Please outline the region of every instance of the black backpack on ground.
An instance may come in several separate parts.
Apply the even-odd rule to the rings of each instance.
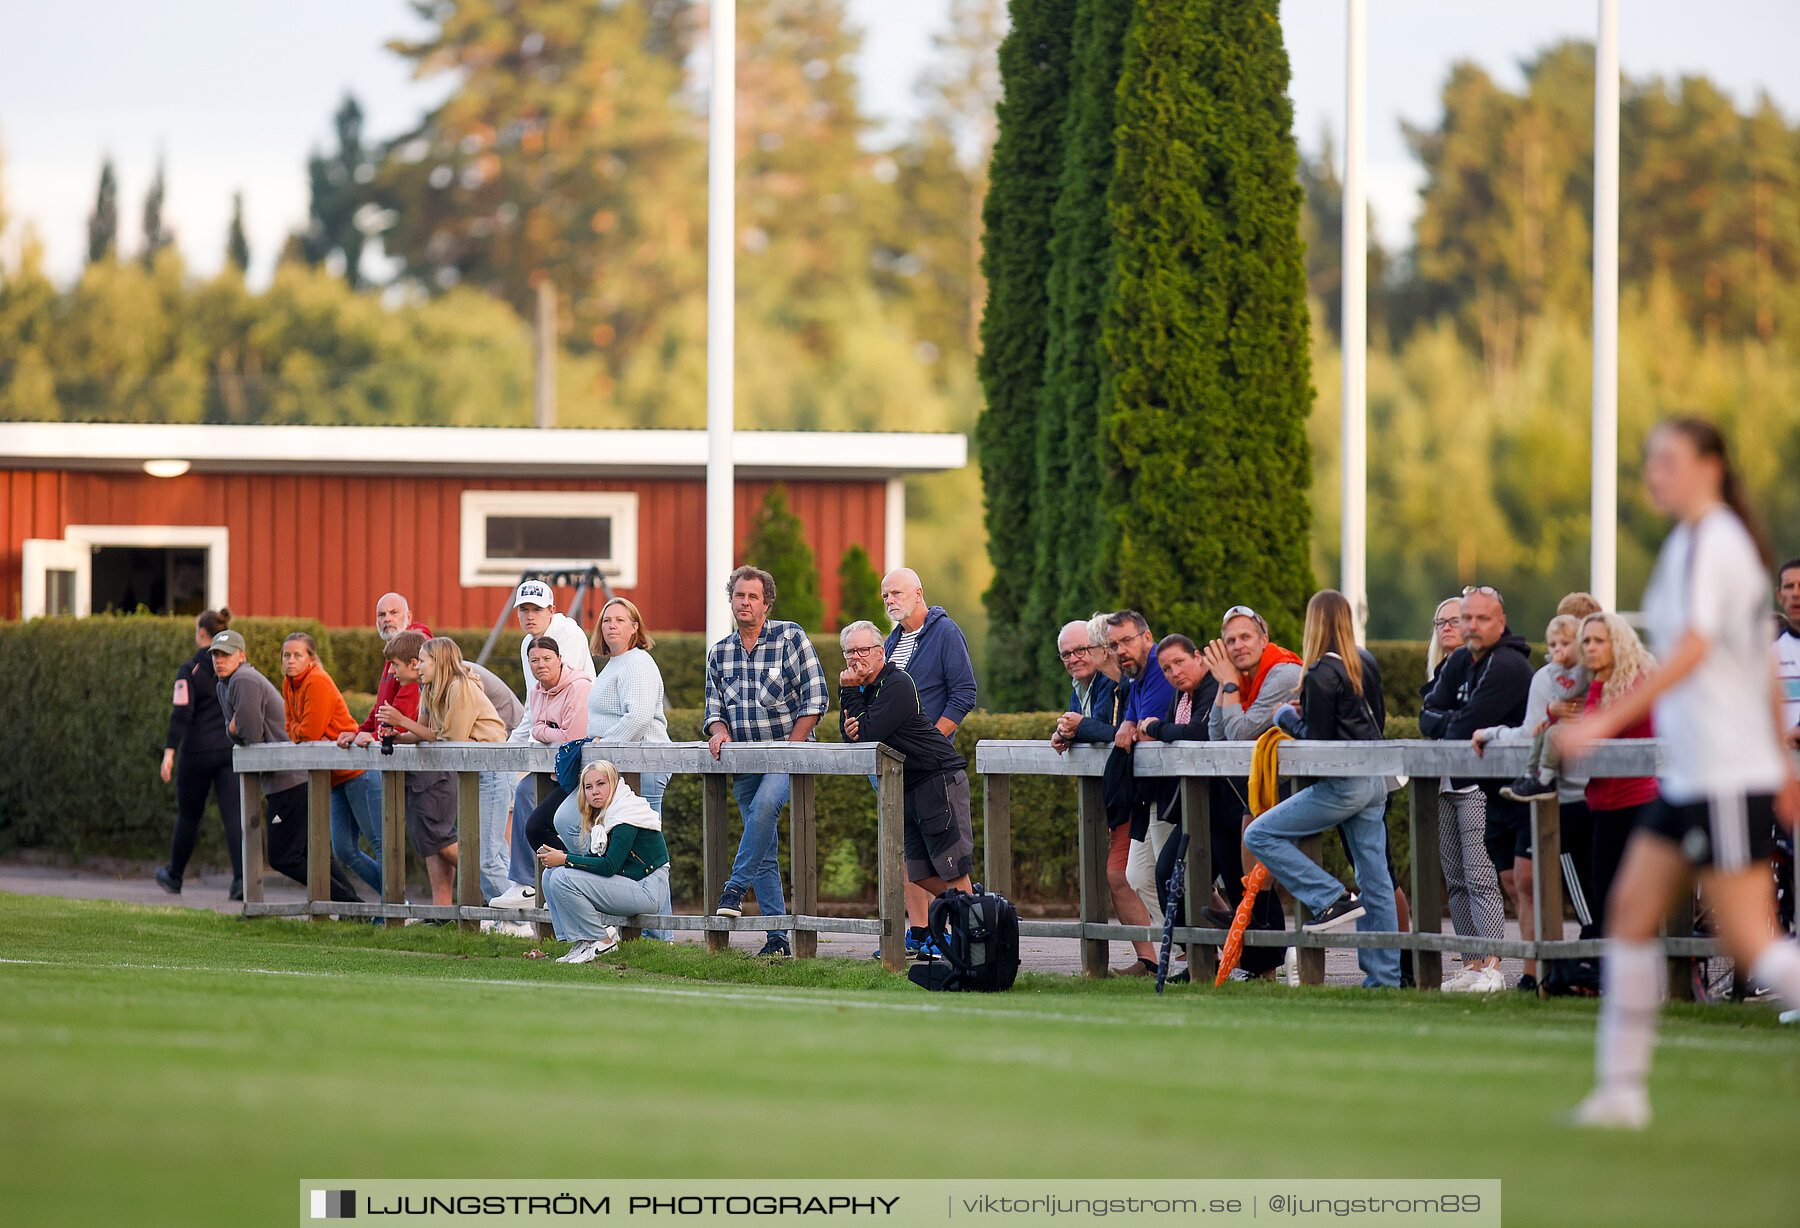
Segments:
[[[1547,996],[1599,997],[1601,983],[1600,959],[1592,957],[1543,960],[1542,983]]]
[[[929,907],[930,934],[945,958],[915,965],[908,972],[909,978],[927,990],[989,992],[1011,989],[1020,966],[1018,917],[1014,906],[1001,896],[983,891],[981,884],[974,884],[974,895],[952,888],[935,898]]]

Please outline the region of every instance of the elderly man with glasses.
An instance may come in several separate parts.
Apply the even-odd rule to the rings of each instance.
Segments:
[[[904,757],[904,816],[903,839],[907,878],[933,897],[950,888],[971,892],[973,840],[967,763],[921,710],[917,686],[908,673],[887,660],[880,633],[871,621],[856,621],[839,632],[847,668],[840,675],[840,720],[845,742],[883,743]],[[913,926],[911,935],[923,955],[938,955],[923,926]]]
[[[1109,649],[1092,622],[1076,619],[1064,625],[1057,639],[1058,655],[1072,682],[1068,710],[1059,718],[1050,743],[1060,755],[1077,743],[1112,743],[1123,715],[1126,696],[1124,687],[1101,668]]]

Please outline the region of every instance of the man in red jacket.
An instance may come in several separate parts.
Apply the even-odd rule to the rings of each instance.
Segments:
[[[391,704],[410,719],[418,719],[419,687],[417,683],[402,684],[395,678],[391,664],[384,663],[375,703],[368,716],[356,730],[340,734],[336,741],[340,747],[367,746],[379,739],[379,723],[376,715],[384,705]],[[376,630],[385,645],[403,630],[417,630],[429,639],[432,635],[431,629],[423,623],[414,621],[406,598],[396,592],[389,592],[379,599],[376,610]]]

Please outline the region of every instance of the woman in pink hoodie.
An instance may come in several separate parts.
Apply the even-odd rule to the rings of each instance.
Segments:
[[[527,659],[537,686],[530,691],[529,717],[534,742],[553,746],[587,737],[588,700],[594,679],[564,665],[558,642],[546,635],[532,639],[527,648]],[[556,810],[568,794],[557,785],[532,812],[526,822],[526,834],[532,848],[562,847],[553,823]]]

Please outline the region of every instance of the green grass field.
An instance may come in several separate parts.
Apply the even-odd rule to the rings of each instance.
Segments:
[[[520,958],[527,942],[420,927],[396,931],[0,894],[0,1222],[19,1225],[291,1223],[299,1178],[864,1177],[1500,1177],[1507,1224],[1794,1224],[1800,1217],[1800,1036],[1763,1009],[1681,1006],[1668,1011],[1653,1084],[1658,1122],[1642,1136],[1575,1132],[1556,1123],[1590,1079],[1594,1005],[1233,984],[1154,997],[1146,983],[1027,975],[1005,996],[929,995],[859,959],[777,964],[640,942],[584,968]]]

